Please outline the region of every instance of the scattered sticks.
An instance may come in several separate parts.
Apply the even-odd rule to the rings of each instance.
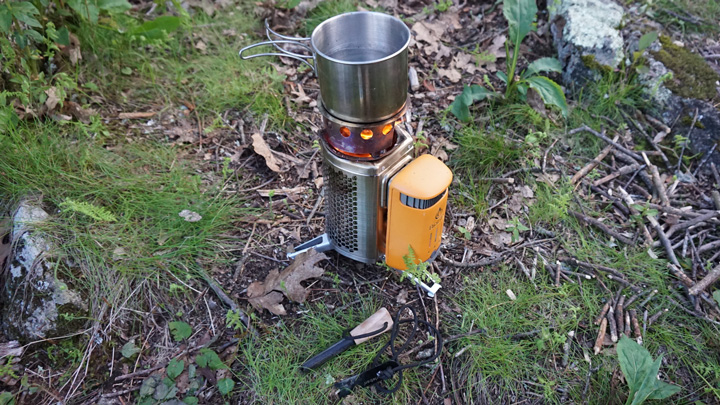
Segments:
[[[577,219],[582,221],[588,224],[592,225],[621,242],[628,245],[634,245],[632,240],[611,229],[607,226],[601,222],[596,219],[587,216],[572,210],[568,210],[568,213]]]

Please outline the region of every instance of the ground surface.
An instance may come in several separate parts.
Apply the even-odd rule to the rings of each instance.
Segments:
[[[287,9],[275,3],[196,3],[185,26],[163,41],[143,45],[115,32],[76,27],[85,59],[75,72],[86,87],[74,101],[96,111],[90,122],[44,120],[23,122],[0,140],[0,190],[8,207],[27,196],[42,197],[44,206],[56,218],[44,229],[56,237],[66,255],[84,263],[72,286],[88,294],[87,330],[72,336],[32,342],[0,371],[5,389],[21,403],[155,403],[192,397],[203,403],[335,403],[333,383],[364,370],[388,338],[384,336],[347,351],[313,373],[301,374],[296,367],[384,305],[394,314],[405,303],[449,338],[438,361],[405,372],[403,383],[391,397],[360,388],[342,403],[623,403],[629,392],[610,341],[598,356],[592,352],[599,328],[593,323],[606,301],[644,291],[634,305],[640,317],[669,308],[643,334],[643,342],[654,358],[663,355],[660,378],[683,388],[671,400],[677,403],[718,403],[720,399],[720,333],[710,305],[692,315],[694,302],[667,269],[668,259],[662,246],[647,247],[636,218],[613,205],[608,189],[638,182],[631,171],[594,192],[591,185],[625,164],[612,154],[582,181],[570,179],[608,145],[587,131],[571,132],[584,124],[637,151],[652,150],[636,131],[636,121],[653,136],[662,130],[644,118],[655,113],[627,71],[612,72],[568,99],[572,111],[567,120],[532,97],[474,106],[472,123],[460,123],[446,109],[465,83],[504,88],[494,72],[505,70],[503,42],[508,30],[500,2],[411,2],[337,0]],[[381,266],[362,265],[331,252],[320,263],[325,275],[302,282],[308,293],[305,303],[282,301],[288,315],[278,316],[248,303],[248,286],[289,265],[286,249],[323,232],[320,161],[314,133],[322,125],[315,104],[319,90],[312,72],[287,59],[239,60],[238,48],[263,39],[262,20],[282,33],[307,35],[325,17],[359,8],[382,10],[401,16],[416,33],[409,62],[419,75],[419,87],[411,91],[412,117],[406,125],[416,140],[417,153],[429,152],[447,162],[455,174],[445,225],[443,256],[432,265],[444,285],[439,295],[431,300]],[[720,12],[715,1],[687,2],[692,8],[660,1],[626,5],[646,8],[645,15],[663,23],[667,35],[693,49],[711,49],[718,32],[707,26]],[[540,4],[537,28],[523,44],[519,67],[554,53],[544,4]],[[680,185],[673,204],[706,213],[714,208],[700,196],[719,185],[703,173],[692,186]],[[107,207],[119,221],[103,224],[57,207],[68,198]],[[695,257],[693,248],[683,248],[682,264],[696,281],[719,262],[714,250]],[[615,269],[629,285],[611,280],[606,272],[570,265],[573,259]],[[693,242],[699,247],[718,240],[717,223],[709,222]],[[597,218],[629,240],[623,243],[582,219]],[[677,163],[680,146],[669,137],[662,150]],[[203,216],[199,222],[188,222],[177,216],[185,208]],[[269,147],[278,167],[271,169],[259,151]],[[160,13],[148,4],[138,4],[132,13]],[[247,329],[234,307],[249,315],[252,332]],[[416,349],[399,361],[411,363],[422,350]],[[701,157],[693,157],[684,162],[693,171]],[[174,322],[184,322],[192,329],[185,335]],[[673,172],[662,174],[670,187]],[[209,287],[217,283],[226,296]],[[636,199],[643,192],[628,189]],[[648,153],[659,167],[659,156]]]

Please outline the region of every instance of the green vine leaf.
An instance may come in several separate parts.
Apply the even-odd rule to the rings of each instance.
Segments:
[[[228,378],[224,378],[220,380],[218,380],[217,385],[218,390],[223,396],[227,395],[231,392],[235,385],[235,383],[232,379]]]
[[[169,363],[166,369],[167,375],[170,379],[174,380],[183,372],[184,368],[184,361],[176,359],[172,359]]]
[[[169,326],[174,340],[178,342],[191,336],[192,332],[192,329],[190,325],[184,322],[180,321],[169,322]]]

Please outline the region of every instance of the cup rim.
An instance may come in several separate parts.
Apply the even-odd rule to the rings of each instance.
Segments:
[[[313,31],[311,35],[311,44],[313,51],[316,55],[320,55],[324,59],[335,63],[347,65],[364,65],[382,62],[393,58],[407,50],[411,39],[411,34],[410,30],[403,21],[391,15],[383,13],[366,11],[358,11],[356,12],[350,12],[337,15],[326,20],[319,24]],[[347,61],[334,58],[320,51],[315,44],[316,34],[325,26],[331,24],[337,20],[353,15],[360,15],[360,14],[377,16],[379,18],[384,18],[391,19],[395,23],[402,27],[404,32],[407,34],[407,39],[403,45],[396,51],[384,57],[372,60],[362,61]]]

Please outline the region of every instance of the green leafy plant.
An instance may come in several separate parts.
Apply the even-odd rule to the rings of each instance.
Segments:
[[[228,378],[224,378],[217,381],[217,387],[219,392],[224,396],[228,395],[231,392],[235,385],[235,383],[232,379]]]
[[[134,340],[131,340],[124,344],[121,350],[121,353],[123,357],[127,358],[131,358],[137,354],[142,350],[136,346]]]
[[[417,263],[418,259],[414,250],[411,246],[408,246],[408,254],[403,256],[403,261],[406,266],[406,270],[401,273],[401,280],[405,278],[409,278],[412,276],[422,281],[427,282],[431,281],[435,283],[440,283],[441,279],[437,274],[428,271],[429,263],[420,261],[422,262]]]
[[[222,362],[217,353],[212,350],[207,348],[200,349],[200,354],[196,357],[195,361],[199,367],[208,367],[213,370],[223,369],[228,367]]]
[[[498,71],[497,76],[506,86],[504,95],[477,85],[465,86],[462,93],[456,97],[450,107],[450,111],[461,121],[469,122],[471,118],[469,108],[474,102],[501,97],[508,101],[518,97],[525,100],[528,90],[532,89],[538,93],[545,103],[559,107],[566,118],[568,114],[568,108],[565,96],[560,86],[547,77],[539,75],[540,72],[561,72],[561,64],[556,58],[541,58],[531,63],[520,75],[516,75],[521,43],[533,28],[533,22],[536,16],[537,8],[535,0],[503,0],[503,13],[509,25],[509,35],[505,44],[506,54],[506,73]],[[486,84],[490,83],[486,79]]]
[[[67,198],[63,202],[59,204],[60,208],[66,211],[78,212],[88,216],[98,221],[105,222],[117,222],[117,218],[109,211],[106,208],[89,203],[80,201],[80,202]]]
[[[178,342],[190,337],[192,333],[192,329],[190,325],[184,322],[180,321],[174,321],[169,323],[169,327],[173,336],[173,339]]]
[[[519,240],[519,232],[527,231],[531,229],[521,223],[517,217],[515,217],[510,220],[508,225],[506,226],[506,230],[511,231],[512,235],[512,241],[513,243]]]
[[[662,359],[662,355],[653,361],[651,355],[645,348],[626,336],[622,336],[617,346],[618,359],[623,373],[628,384],[629,390],[627,405],[638,405],[643,403],[647,400],[656,399],[665,399],[680,391],[680,387],[660,381],[657,377]]]

